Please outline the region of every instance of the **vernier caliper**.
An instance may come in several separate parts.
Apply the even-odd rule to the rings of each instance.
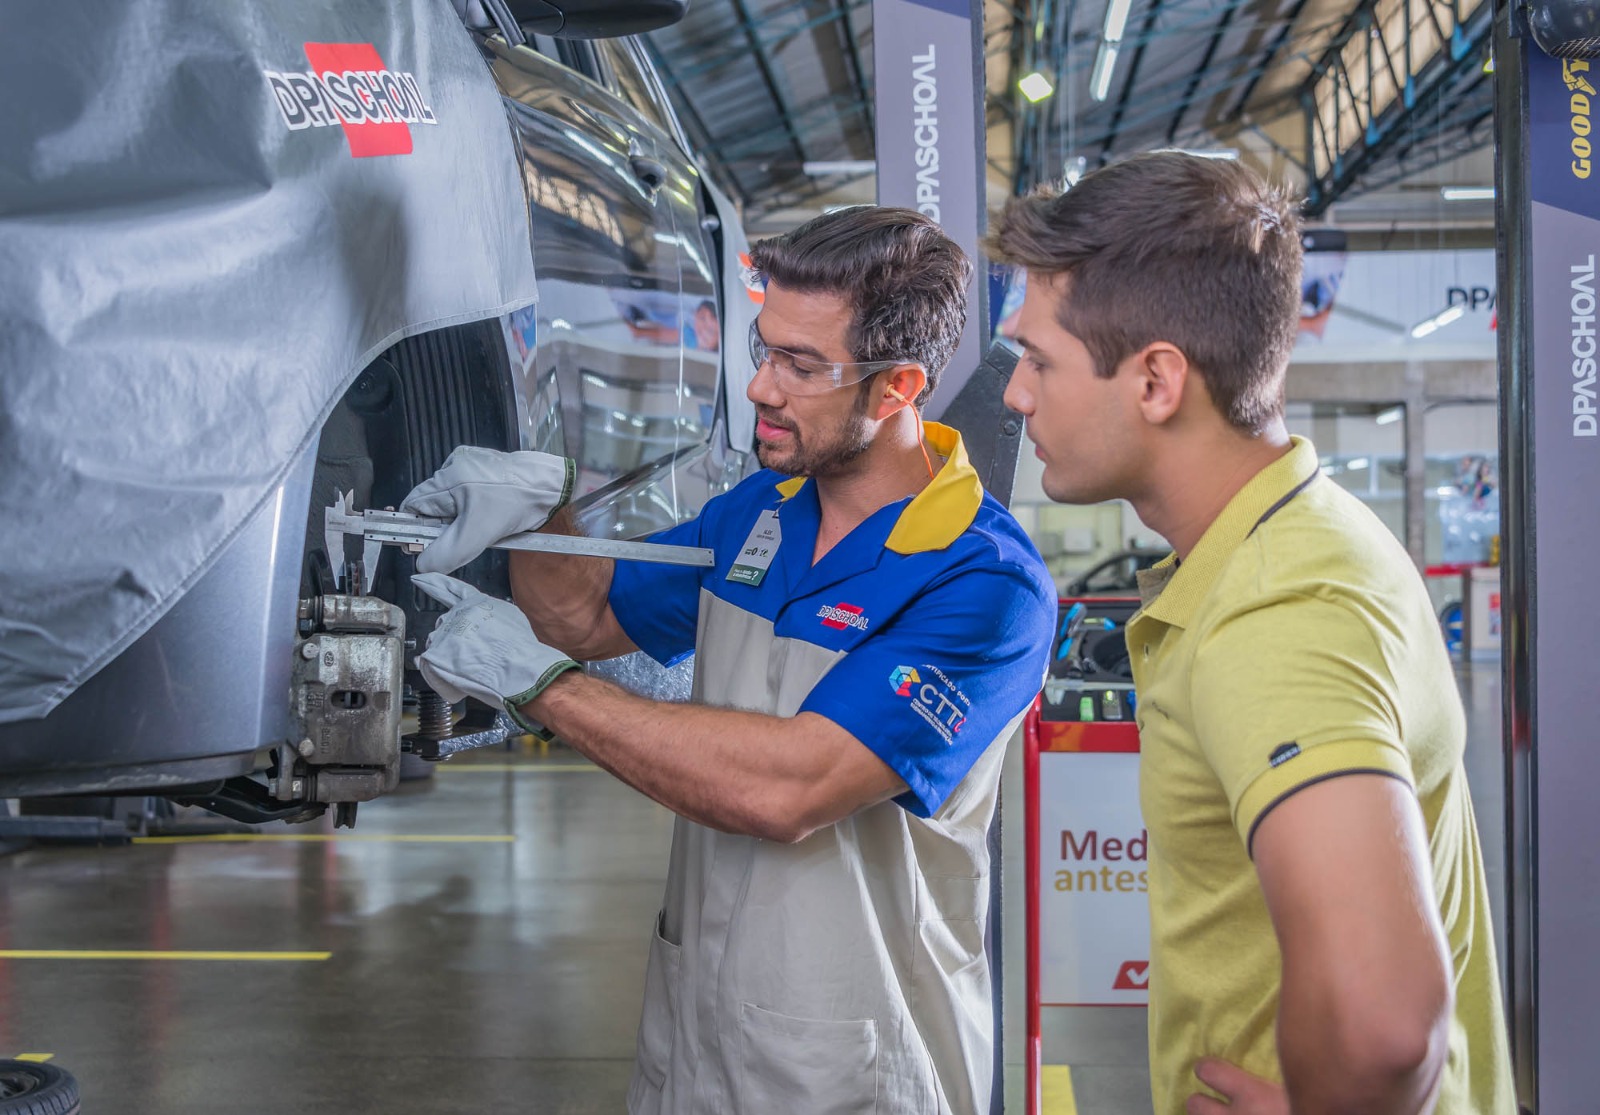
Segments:
[[[362,592],[369,595],[376,575],[382,545],[396,545],[413,555],[438,536],[450,521],[402,512],[369,509],[358,513],[352,509],[353,493],[342,494],[325,512],[325,543],[337,586],[343,588],[345,541],[346,536],[362,537]],[[490,548],[602,557],[704,567],[714,566],[714,555],[711,549],[532,532],[526,532],[503,539]]]

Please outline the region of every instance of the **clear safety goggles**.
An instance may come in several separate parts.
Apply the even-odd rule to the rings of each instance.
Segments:
[[[765,363],[771,367],[780,389],[787,395],[815,395],[858,383],[880,372],[906,365],[921,366],[919,362],[907,360],[891,360],[860,362],[827,362],[767,345],[761,336],[756,322],[752,321],[749,334],[750,356],[757,370]]]

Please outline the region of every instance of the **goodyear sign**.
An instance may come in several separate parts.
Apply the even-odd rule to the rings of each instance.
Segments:
[[[1600,332],[1597,328],[1596,256],[1600,254],[1600,177],[1596,177],[1591,117],[1599,99],[1590,60],[1555,59],[1531,50],[1529,60],[1529,181],[1534,245],[1531,316],[1534,340],[1534,383],[1539,461],[1543,464],[1572,455],[1567,467],[1577,469],[1600,462],[1600,403],[1596,373],[1600,363]]]
[[[1591,62],[1582,59],[1565,59],[1561,62],[1563,82],[1569,93],[1570,126],[1571,173],[1577,179],[1588,179],[1592,173],[1591,116],[1594,98],[1598,95],[1589,78]]]

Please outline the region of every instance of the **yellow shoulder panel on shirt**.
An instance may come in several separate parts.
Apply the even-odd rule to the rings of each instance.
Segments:
[[[904,554],[946,549],[974,523],[983,495],[982,484],[967,455],[959,431],[933,422],[925,422],[923,428],[926,447],[946,460],[944,465],[924,490],[915,497],[900,515],[885,544],[888,549]],[[809,479],[799,475],[780,482],[775,487],[784,500],[792,499]]]
[[[915,497],[902,513],[885,544],[888,549],[903,554],[946,549],[974,523],[983,497],[981,481],[968,459],[960,434],[954,429],[932,422],[925,422],[923,429],[928,448],[946,459],[946,463],[924,490]]]

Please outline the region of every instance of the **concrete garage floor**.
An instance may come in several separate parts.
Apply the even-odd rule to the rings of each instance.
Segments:
[[[86,1115],[318,1115],[340,1113],[620,1112],[629,1078],[648,938],[666,869],[671,816],[618,782],[556,750],[548,760],[496,751],[470,756],[382,801],[363,805],[355,834],[310,825],[324,840],[156,843],[104,849],[55,847],[0,858],[0,949],[327,951],[327,960],[0,960],[0,1052],[49,1053],[79,1079]],[[271,826],[263,834],[305,836],[307,827]]]
[[[118,848],[46,847],[0,857],[0,949],[179,954],[172,958],[0,958],[0,1055],[48,1054],[79,1078],[86,1115],[326,1115],[334,1113],[614,1113],[622,1111],[634,1047],[648,936],[661,895],[671,823],[665,811],[561,749],[548,753],[487,751],[455,760],[430,780],[363,807],[355,833],[318,826],[263,828],[265,839],[156,842]],[[1045,1012],[1045,1061],[1069,1065],[1080,1115],[1131,1115],[1148,1110],[1143,1010],[1083,1009]],[[1498,668],[1490,663],[1461,674],[1471,728],[1469,763],[1496,900],[1503,882]],[[1007,924],[1007,1111],[1021,1112],[1021,909]],[[1007,894],[1021,897],[1020,777],[1008,771]]]

